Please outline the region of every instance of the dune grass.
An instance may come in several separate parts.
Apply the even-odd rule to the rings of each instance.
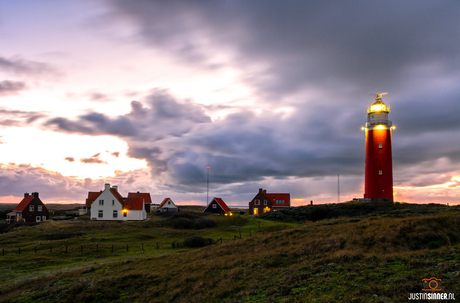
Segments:
[[[443,279],[443,290],[460,296],[460,210],[452,207],[452,211],[405,217],[380,215],[360,218],[341,218],[324,220],[302,225],[263,220],[251,216],[231,217],[215,216],[209,217],[217,222],[216,227],[197,230],[172,229],[155,225],[163,219],[156,215],[148,222],[50,222],[42,225],[25,228],[1,236],[1,245],[36,245],[37,241],[58,243],[110,243],[117,240],[123,245],[136,238],[149,244],[161,242],[164,247],[115,253],[109,251],[81,254],[77,252],[53,255],[43,252],[36,255],[32,252],[0,257],[1,282],[0,295],[1,302],[206,302],[405,302],[410,292],[422,292],[422,279],[434,276]],[[225,239],[222,243],[195,249],[171,249],[170,240],[182,241],[190,235]],[[42,240],[47,234],[83,233],[64,239]],[[233,240],[241,228],[242,239]]]

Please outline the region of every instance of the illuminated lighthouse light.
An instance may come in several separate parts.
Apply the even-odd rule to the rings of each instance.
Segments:
[[[368,115],[366,124],[364,128],[366,130],[365,135],[365,149],[366,153],[365,158],[365,189],[364,198],[368,201],[393,201],[393,179],[392,166],[391,133],[394,128],[391,121],[387,119],[390,109],[382,100],[381,96],[387,93],[383,93],[376,96],[375,101],[367,111]]]

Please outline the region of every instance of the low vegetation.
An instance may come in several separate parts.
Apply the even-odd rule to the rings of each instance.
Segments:
[[[170,219],[155,214],[147,222],[92,222],[79,219],[75,221],[50,222],[28,227],[21,227],[0,236],[0,245],[8,250],[8,254],[0,257],[0,302],[252,302],[406,302],[410,292],[421,292],[423,278],[437,277],[442,279],[443,291],[460,296],[458,284],[460,280],[460,207],[442,207],[426,206],[401,208],[388,206],[388,211],[372,211],[352,217],[341,214],[337,217],[304,224],[265,220],[252,216],[203,216],[215,222],[215,226],[201,229],[176,229],[158,224]],[[99,251],[77,249],[67,252],[42,250],[36,253],[32,250],[35,245],[65,245],[79,247],[85,243],[99,244]],[[135,241],[137,246],[111,251],[110,242],[122,246]],[[67,232],[67,237],[53,236],[51,240],[41,240],[50,235],[59,235]],[[24,248],[20,255],[16,250],[20,246]],[[220,237],[223,243],[213,244]],[[178,248],[171,243],[181,243]],[[139,246],[142,241],[144,250]]]

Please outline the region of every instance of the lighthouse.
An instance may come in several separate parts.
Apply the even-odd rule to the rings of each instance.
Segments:
[[[393,183],[392,160],[392,130],[393,128],[392,123],[388,118],[391,109],[382,101],[382,96],[387,93],[376,94],[375,101],[367,111],[367,122],[364,127],[365,133],[365,188],[364,197],[365,201],[393,201]]]

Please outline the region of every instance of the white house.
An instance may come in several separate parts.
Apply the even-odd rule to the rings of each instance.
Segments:
[[[145,220],[147,216],[144,206],[144,202],[142,198],[124,198],[119,194],[117,186],[110,187],[110,184],[106,184],[104,189],[91,204],[91,220],[118,220],[122,221]]]
[[[161,212],[174,211],[178,211],[178,208],[170,198],[165,198],[162,202],[159,207],[159,209]]]

